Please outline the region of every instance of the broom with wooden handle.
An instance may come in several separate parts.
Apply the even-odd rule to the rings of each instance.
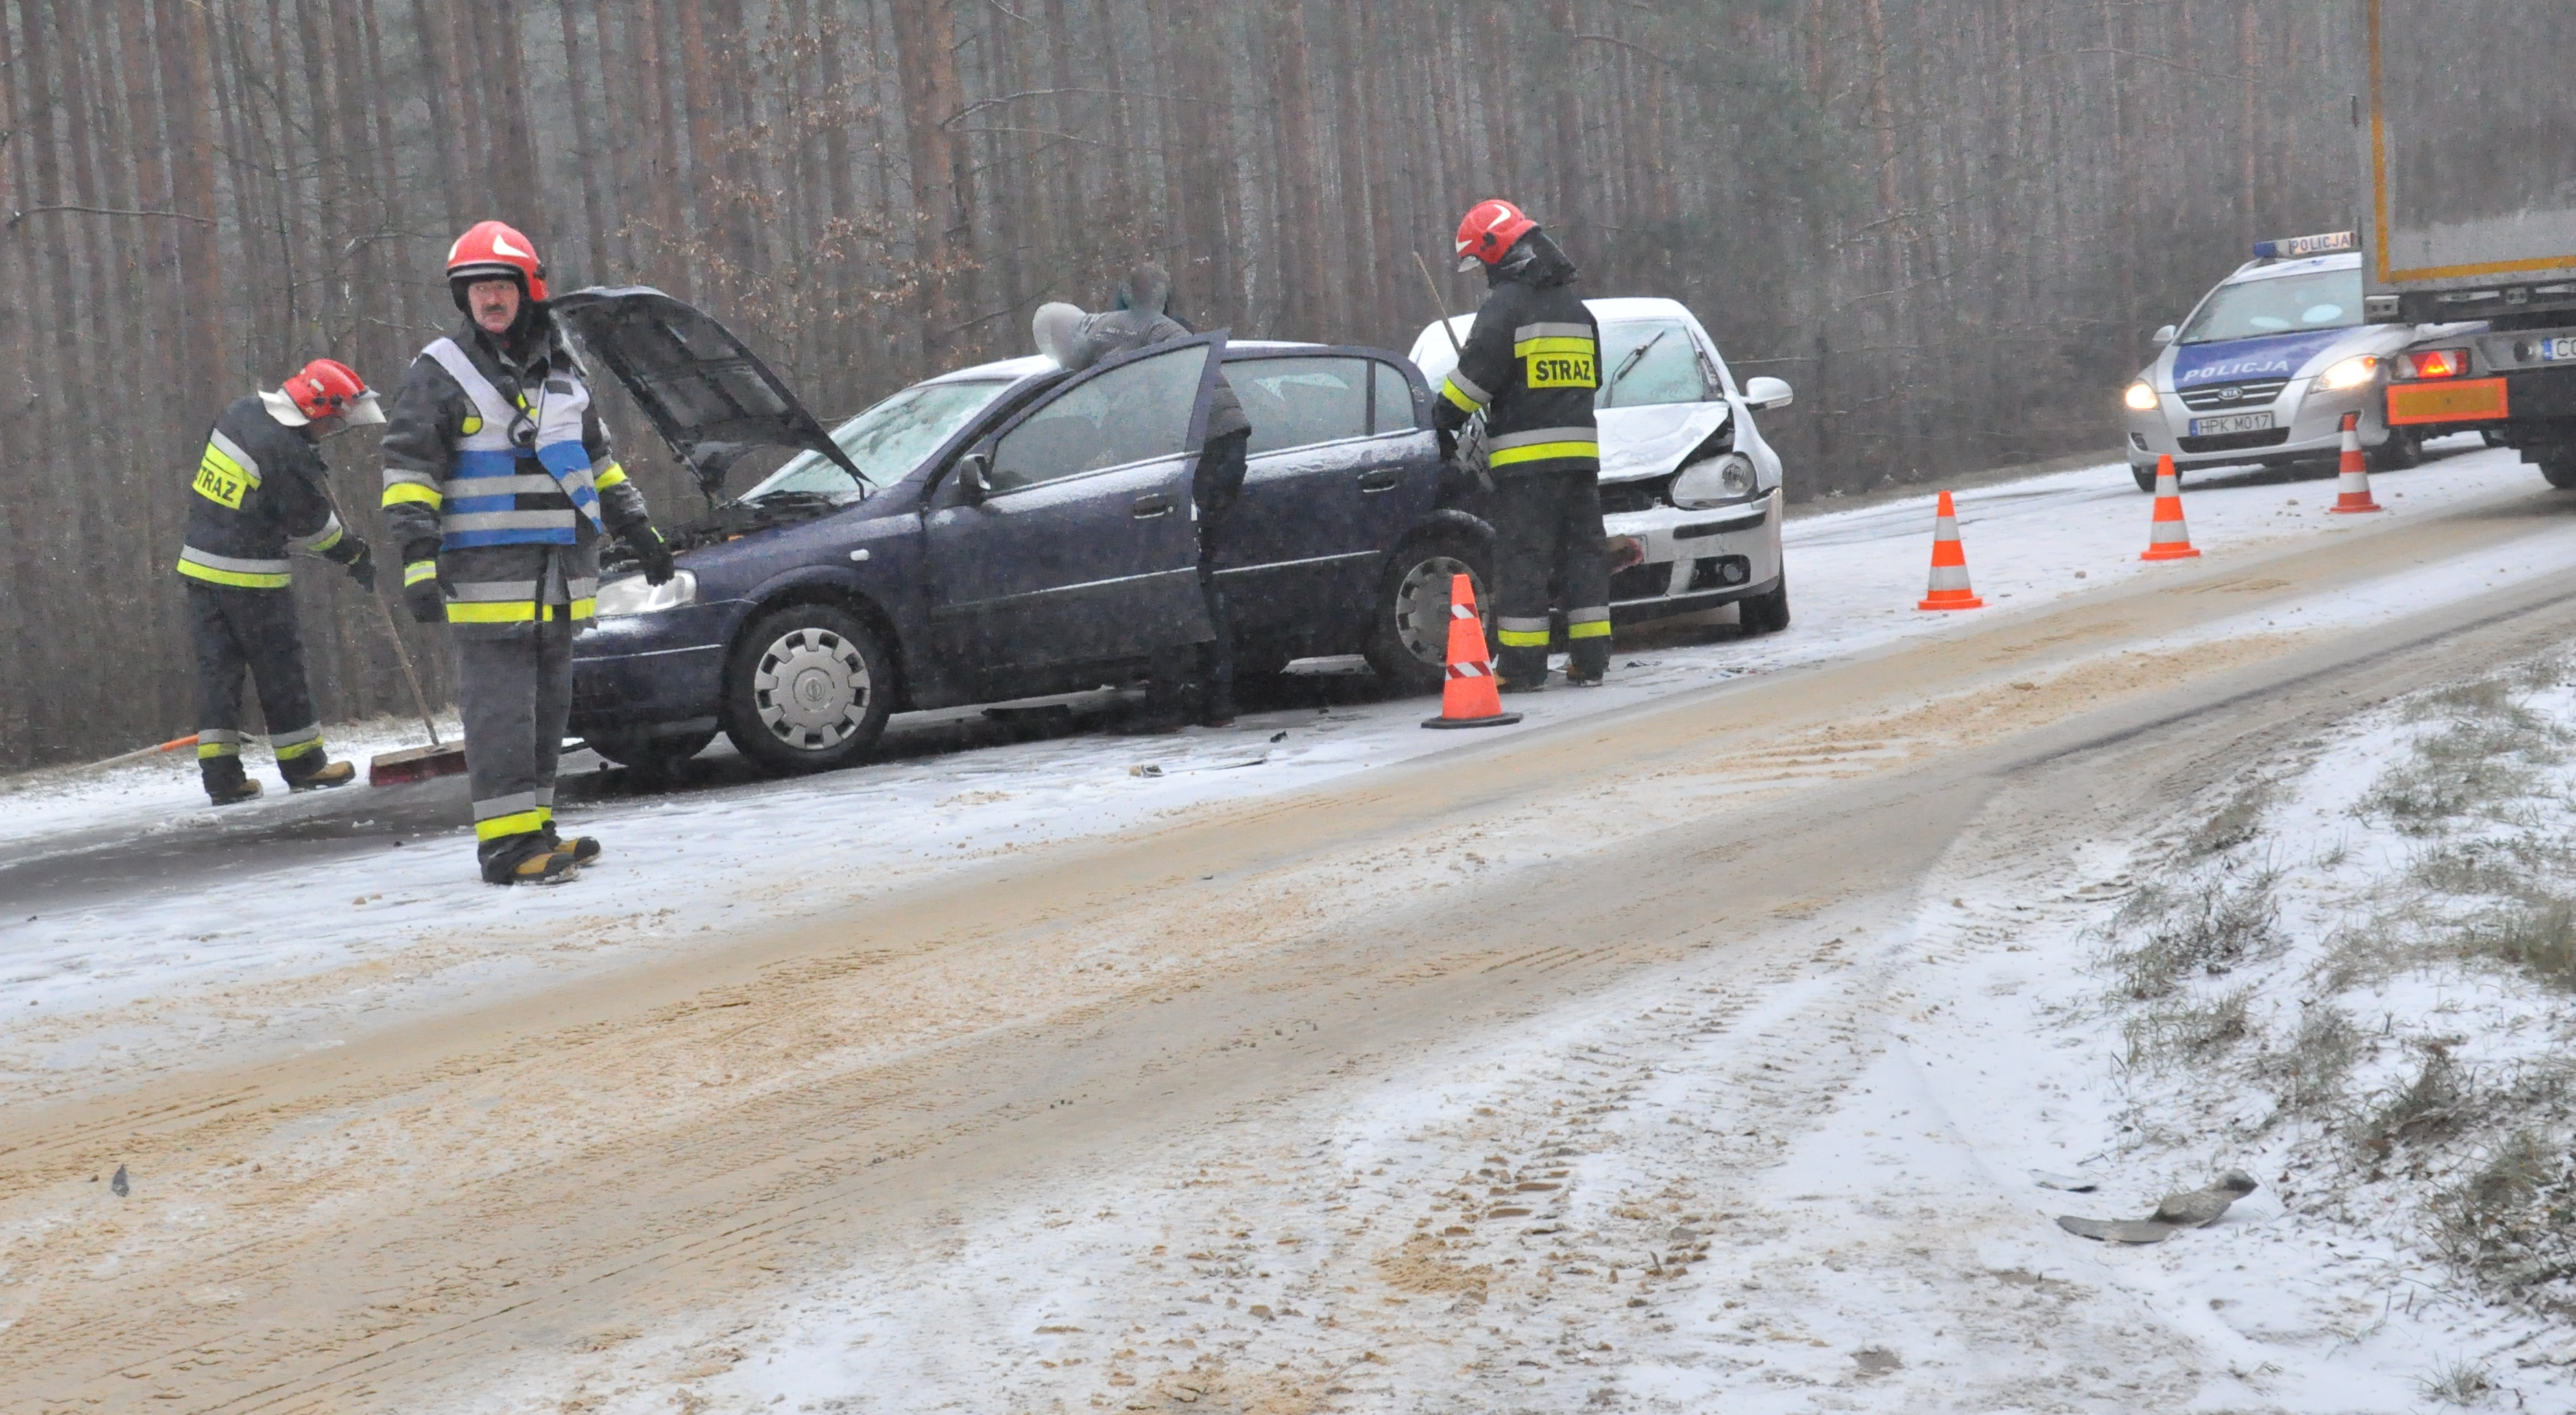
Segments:
[[[398,661],[431,746],[377,755],[369,761],[368,784],[378,787],[407,784],[465,772],[467,766],[463,744],[442,744],[408,651],[383,596],[369,592]]]

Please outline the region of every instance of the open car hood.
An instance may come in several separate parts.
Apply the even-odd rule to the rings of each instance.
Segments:
[[[710,315],[650,287],[592,288],[553,297],[548,307],[559,328],[576,344],[584,359],[603,367],[626,388],[710,499],[718,497],[730,466],[752,450],[769,447],[814,451],[865,480],[821,424],[754,353]]]

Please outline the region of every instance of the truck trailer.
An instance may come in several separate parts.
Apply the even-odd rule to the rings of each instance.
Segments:
[[[2576,83],[2576,6],[2513,0],[2361,0],[2359,92],[2352,103],[2362,170],[2365,320],[2378,323],[2446,326],[2392,357],[2386,396],[2388,425],[2432,430],[2476,427],[2492,442],[2515,447],[2555,486],[2576,489]]]

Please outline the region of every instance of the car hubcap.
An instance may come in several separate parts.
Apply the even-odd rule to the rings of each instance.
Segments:
[[[760,721],[779,741],[801,750],[818,751],[836,747],[857,731],[867,711],[871,682],[864,658],[854,644],[827,630],[810,627],[795,629],[772,643],[763,653],[752,682]]]
[[[1397,588],[1394,607],[1397,639],[1418,660],[1433,667],[1446,667],[1451,588],[1455,574],[1468,574],[1479,606],[1486,602],[1486,587],[1465,562],[1443,555],[1433,555],[1413,564]]]

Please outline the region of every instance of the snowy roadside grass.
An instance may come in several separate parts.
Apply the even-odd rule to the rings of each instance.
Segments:
[[[2451,1276],[2448,1284],[2393,1283],[2382,1309],[2482,1298],[2561,1327],[2576,1311],[2576,953],[2576,692],[2567,660],[2553,656],[2389,704],[2311,743],[2275,772],[2213,792],[2205,817],[2140,854],[2135,873],[2164,882],[2136,889],[2100,930],[2099,1012],[2120,1030],[2120,1113],[2137,1156],[2234,1154],[2258,1161],[2275,1197],[2300,1219],[2430,1260]],[[2513,1384],[2500,1362],[2564,1364],[2576,1351],[2526,1337],[2480,1359],[2450,1358],[2421,1381],[2426,1399],[2469,1405]]]

